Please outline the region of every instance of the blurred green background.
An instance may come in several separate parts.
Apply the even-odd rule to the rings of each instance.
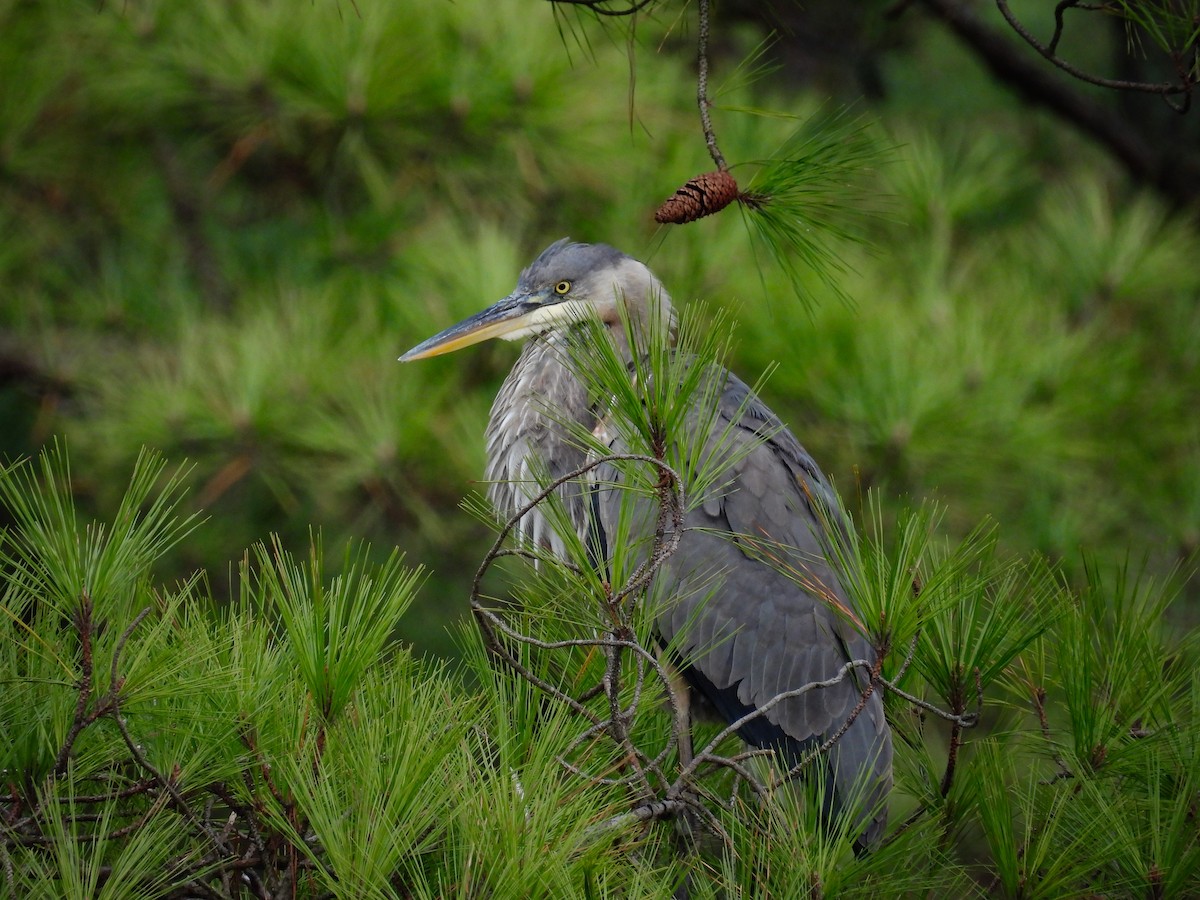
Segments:
[[[395,357],[424,337],[505,295],[534,253],[559,236],[607,242],[649,261],[680,305],[729,310],[735,323],[733,366],[750,381],[775,364],[763,394],[834,478],[852,511],[870,486],[894,509],[931,495],[947,506],[947,531],[959,534],[991,515],[1013,552],[1041,551],[1078,576],[1084,555],[1166,571],[1194,557],[1200,541],[1200,247],[1194,221],[1131,185],[1109,158],[1045,115],[1020,105],[933,24],[911,18],[874,43],[865,87],[843,55],[743,83],[737,64],[764,39],[761,25],[729,15],[717,19],[716,122],[725,155],[736,164],[768,157],[796,123],[745,111],[763,108],[802,117],[855,100],[887,157],[868,177],[883,214],[866,224],[866,244],[844,246],[846,302],[815,278],[805,305],[733,211],[684,227],[656,228],[651,212],[683,180],[710,168],[695,111],[693,10],[666,3],[630,32],[531,0],[380,2],[41,3],[0,0],[0,451],[12,459],[59,439],[69,448],[78,501],[101,517],[111,513],[144,444],[190,465],[191,502],[209,517],[161,575],[172,580],[202,566],[221,595],[246,547],[274,531],[295,548],[318,526],[334,559],[349,536],[368,537],[381,557],[397,545],[433,571],[401,631],[421,652],[451,652],[447,622],[464,616],[468,585],[492,534],[458,505],[482,472],[486,410],[517,349],[499,344],[408,366]],[[867,3],[859,29],[883,28],[883,3]],[[1193,582],[1183,615],[1193,618],[1200,594]]]

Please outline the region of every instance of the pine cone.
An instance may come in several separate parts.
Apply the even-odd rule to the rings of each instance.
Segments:
[[[683,224],[716,213],[737,199],[740,192],[736,180],[728,171],[718,170],[696,176],[677,189],[674,194],[659,207],[655,214],[655,220],[659,223]]]

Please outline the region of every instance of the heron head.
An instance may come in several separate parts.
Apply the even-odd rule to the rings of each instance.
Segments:
[[[571,326],[589,317],[595,317],[611,327],[619,324],[622,305],[636,318],[656,304],[670,316],[669,300],[659,281],[644,264],[607,245],[574,243],[562,238],[548,247],[522,272],[515,289],[510,295],[484,310],[418,344],[400,357],[403,362],[444,354],[492,338],[518,340]]]

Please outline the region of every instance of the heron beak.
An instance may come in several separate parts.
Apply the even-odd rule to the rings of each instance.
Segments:
[[[399,357],[399,361],[406,362],[445,354],[493,338],[517,339],[539,330],[560,317],[556,308],[567,305],[548,302],[549,298],[540,294],[514,293],[495,304],[422,342]]]

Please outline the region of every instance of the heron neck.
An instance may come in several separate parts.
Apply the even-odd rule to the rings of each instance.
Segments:
[[[500,390],[492,407],[486,435],[489,496],[501,516],[508,517],[540,490],[537,479],[541,475],[557,478],[583,466],[586,454],[571,437],[572,425],[592,429],[597,415],[589,401],[586,389],[571,367],[565,334],[553,332],[529,341]],[[568,490],[563,493],[569,508],[576,500],[575,492]]]

